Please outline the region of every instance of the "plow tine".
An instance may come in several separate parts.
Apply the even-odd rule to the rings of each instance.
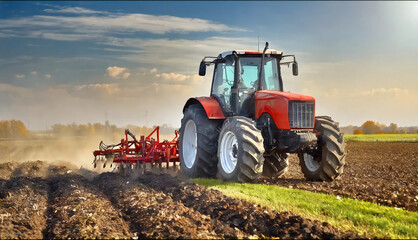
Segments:
[[[97,167],[96,160],[97,162],[97,157],[95,154],[93,162],[94,169],[95,168]]]

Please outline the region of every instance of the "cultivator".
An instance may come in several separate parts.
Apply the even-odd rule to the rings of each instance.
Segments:
[[[135,169],[135,168],[146,170],[146,163],[149,163],[151,167],[159,165],[161,169],[166,162],[166,167],[169,168],[171,163],[175,170],[176,168],[176,163],[179,162],[178,145],[178,130],[175,131],[175,137],[170,141],[165,140],[160,143],[159,128],[158,126],[147,136],[141,136],[139,140],[127,129],[125,131],[125,139],[121,139],[119,144],[109,145],[105,145],[102,140],[99,145],[99,150],[94,151],[93,154],[95,158],[93,163],[95,168],[102,165],[104,169],[107,165],[111,168],[122,169],[128,168]],[[156,140],[151,136],[156,135]]]

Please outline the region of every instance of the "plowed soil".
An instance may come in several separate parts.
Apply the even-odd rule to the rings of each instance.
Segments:
[[[303,189],[316,192],[320,192],[344,196],[356,199],[360,199],[384,205],[402,208],[413,211],[418,211],[418,143],[375,142],[349,142],[346,147],[347,151],[346,164],[343,174],[337,179],[332,182],[310,182],[306,181],[300,169],[298,156],[294,155],[290,155],[290,161],[289,171],[281,177],[273,179],[265,178],[261,178],[259,182],[279,185],[291,188]]]
[[[261,206],[227,197],[218,191],[205,188],[169,175],[148,173],[135,178],[115,173],[103,173],[99,175],[93,173],[60,166],[47,165],[44,161],[0,164],[0,238],[121,238],[247,238],[258,237],[303,238],[360,238],[352,232],[343,232],[326,223],[303,218],[286,212],[276,212]]]

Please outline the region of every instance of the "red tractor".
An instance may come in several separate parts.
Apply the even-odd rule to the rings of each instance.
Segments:
[[[225,181],[252,182],[257,180],[261,174],[271,177],[277,177],[286,172],[288,165],[288,153],[298,153],[303,174],[307,180],[331,181],[339,176],[343,172],[345,153],[345,144],[337,123],[329,117],[321,116],[315,116],[315,101],[313,97],[284,91],[281,73],[281,65],[292,65],[293,75],[298,76],[298,66],[294,55],[284,55],[279,51],[268,49],[267,42],[263,52],[245,51],[235,51],[225,52],[216,57],[204,57],[200,65],[199,75],[205,76],[207,66],[214,65],[214,71],[210,97],[202,97],[190,98],[186,103],[183,109],[184,115],[181,122],[179,142],[179,150],[180,164],[182,173],[190,177],[212,177],[217,176]]]

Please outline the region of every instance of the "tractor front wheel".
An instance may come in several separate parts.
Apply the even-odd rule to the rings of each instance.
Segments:
[[[264,151],[263,138],[260,130],[255,127],[255,123],[252,119],[244,117],[231,117],[224,122],[219,136],[218,145],[218,173],[220,178],[226,181],[243,182],[253,182],[258,179],[262,172],[264,159],[263,155]]]
[[[301,168],[304,175],[307,180],[318,181],[331,181],[338,177],[343,171],[345,163],[345,144],[343,138],[343,134],[341,133],[337,123],[333,121],[330,117],[315,117],[315,131],[321,133],[318,137],[318,142],[316,151],[309,153],[300,152],[298,155],[300,160]]]

